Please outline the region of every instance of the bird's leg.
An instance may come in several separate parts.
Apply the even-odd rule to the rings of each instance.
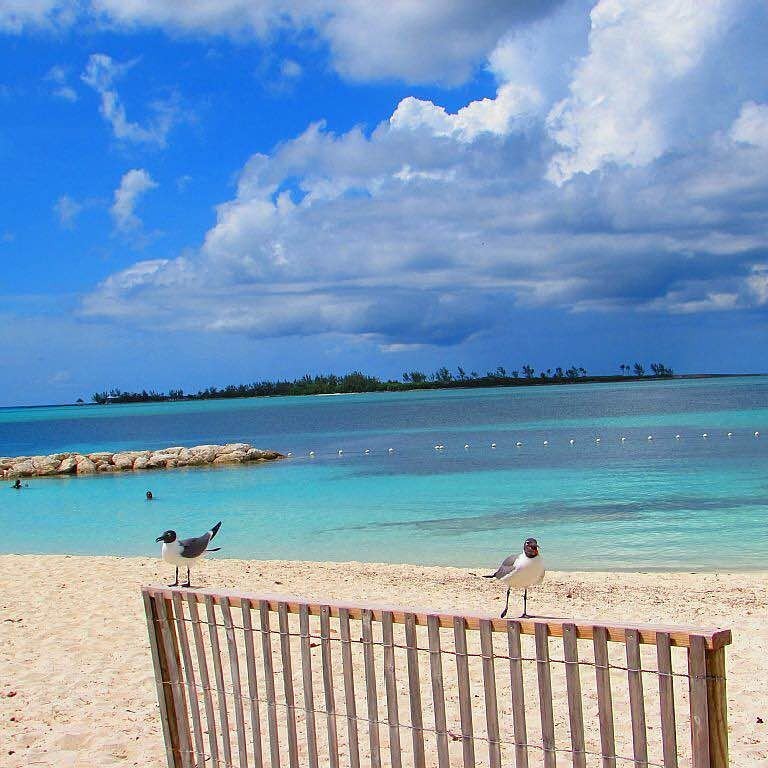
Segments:
[[[510,588],[508,587],[506,595],[506,601],[504,610],[501,615],[501,618],[505,618],[506,615],[508,610],[509,604]]]
[[[186,583],[181,585],[183,587],[190,587],[191,585],[190,574],[190,570],[188,566],[187,568],[187,581]]]
[[[171,587],[178,586],[179,581],[178,580],[178,566],[176,566],[175,573],[175,581],[173,584],[167,585]]]
[[[525,588],[524,591],[524,609],[522,614],[520,618],[528,618],[527,609],[527,588]]]

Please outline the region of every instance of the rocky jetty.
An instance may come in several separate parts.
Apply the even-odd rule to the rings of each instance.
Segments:
[[[43,456],[0,457],[0,479],[68,475],[84,475],[109,472],[160,469],[195,466],[263,462],[285,458],[283,454],[274,451],[258,449],[246,443],[234,443],[222,445],[202,445],[191,447],[170,447],[159,450],[81,453],[59,453]]]

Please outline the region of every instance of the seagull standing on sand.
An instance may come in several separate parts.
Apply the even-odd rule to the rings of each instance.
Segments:
[[[221,548],[207,549],[208,545],[220,528],[222,522],[218,522],[213,528],[201,536],[182,540],[178,539],[175,530],[166,530],[155,542],[163,542],[161,554],[163,560],[175,566],[176,570],[174,583],[168,586],[179,586],[179,566],[185,566],[187,570],[187,583],[180,586],[190,587],[190,567],[202,558],[206,552],[217,552]]]
[[[527,618],[527,588],[541,583],[545,574],[545,565],[535,538],[527,538],[523,545],[523,553],[512,555],[505,559],[495,573],[483,576],[486,578],[494,578],[507,584],[506,603],[500,618],[505,618],[508,610],[510,590],[513,586],[524,589],[524,607],[520,618]]]

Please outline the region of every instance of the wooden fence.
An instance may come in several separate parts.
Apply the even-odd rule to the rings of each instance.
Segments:
[[[290,597],[148,587],[143,591],[169,768],[217,767],[374,768],[477,766],[526,768],[530,765],[614,768],[622,765],[706,768],[728,766],[724,647],[731,642],[730,630],[582,623],[550,619],[503,620],[480,615],[451,615],[370,605],[310,602]]]

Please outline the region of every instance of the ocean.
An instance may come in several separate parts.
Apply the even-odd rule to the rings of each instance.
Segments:
[[[3,489],[0,506],[1,552],[157,555],[156,536],[172,527],[182,536],[196,535],[222,519],[218,556],[459,565],[491,570],[529,536],[538,538],[549,568],[597,570],[744,570],[768,568],[768,377],[746,377],[600,384],[96,406],[0,409],[0,455],[14,455],[77,451],[133,449],[243,441],[294,455],[289,459],[268,464],[113,474],[89,477],[31,479],[25,490]],[[155,500],[146,502],[145,490],[152,489]]]

